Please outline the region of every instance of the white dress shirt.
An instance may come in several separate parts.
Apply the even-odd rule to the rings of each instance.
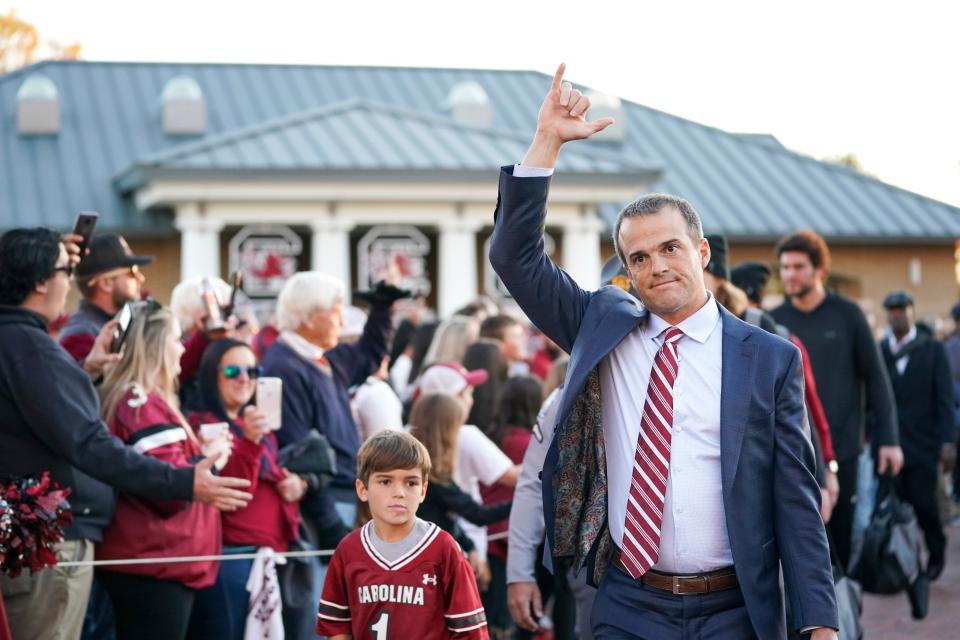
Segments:
[[[711,295],[703,307],[678,325],[685,335],[677,344],[679,365],[673,391],[673,419],[669,471],[658,559],[652,569],[669,573],[697,574],[733,565],[726,524],[721,481],[721,436],[720,427],[722,360],[722,321],[717,304]],[[655,357],[663,341],[663,332],[672,325],[652,313],[648,322],[632,331],[600,364],[600,376],[608,482],[608,522],[613,542],[622,545],[629,490],[649,378]]]
[[[324,356],[324,350],[297,333],[292,331],[282,331],[278,337],[278,340],[285,344],[301,357],[316,364],[319,359]]]

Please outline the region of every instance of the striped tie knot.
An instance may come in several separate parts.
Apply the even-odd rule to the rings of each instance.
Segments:
[[[685,335],[682,330],[671,326],[664,331],[665,335],[664,340],[665,343],[675,343],[684,337]]]

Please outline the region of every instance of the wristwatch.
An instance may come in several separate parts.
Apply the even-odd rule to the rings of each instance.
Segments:
[[[827,467],[830,472],[837,474],[839,469],[838,461],[834,460],[830,460],[827,464]]]

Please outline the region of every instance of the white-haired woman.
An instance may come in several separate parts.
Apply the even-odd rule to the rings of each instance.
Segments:
[[[107,374],[100,388],[102,414],[113,435],[142,454],[152,456],[176,466],[189,466],[204,455],[202,446],[178,408],[176,386],[183,350],[180,328],[173,313],[152,300],[136,303],[120,360]],[[186,638],[191,610],[199,591],[214,585],[218,567],[217,562],[200,562],[105,566],[97,575],[113,601],[119,639]],[[214,508],[197,502],[155,501],[120,492],[114,516],[97,547],[98,559],[117,559],[205,555],[218,555],[221,550],[221,516]],[[231,471],[254,468],[235,460],[222,471],[226,475],[239,475]]]

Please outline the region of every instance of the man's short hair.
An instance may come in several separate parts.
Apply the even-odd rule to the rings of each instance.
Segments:
[[[379,432],[370,437],[361,447],[357,456],[357,477],[366,487],[371,474],[416,468],[420,470],[424,481],[429,477],[431,466],[430,456],[425,446],[408,432],[388,429]]]
[[[20,228],[7,231],[0,239],[0,304],[15,306],[20,306],[34,290],[37,285],[51,277],[59,257],[61,240],[59,233],[51,229],[43,228]]]
[[[822,267],[829,274],[831,263],[831,257],[828,245],[822,236],[811,230],[799,230],[784,237],[776,244],[775,252],[778,260],[784,252],[801,252],[807,255],[815,269]]]
[[[690,202],[677,196],[661,193],[652,193],[641,196],[625,206],[618,215],[613,231],[612,239],[617,255],[622,263],[626,266],[626,258],[619,244],[619,235],[621,226],[624,219],[659,213],[664,209],[670,207],[677,209],[681,214],[685,222],[689,236],[696,246],[704,237],[700,217]]]
[[[515,318],[505,314],[487,317],[481,324],[480,329],[480,337],[501,341],[504,340],[506,331],[512,326],[522,324]]]
[[[298,272],[287,280],[278,296],[276,309],[277,327],[278,331],[295,331],[306,322],[311,314],[319,310],[327,310],[344,301],[345,289],[344,283],[336,277],[316,271]]]

